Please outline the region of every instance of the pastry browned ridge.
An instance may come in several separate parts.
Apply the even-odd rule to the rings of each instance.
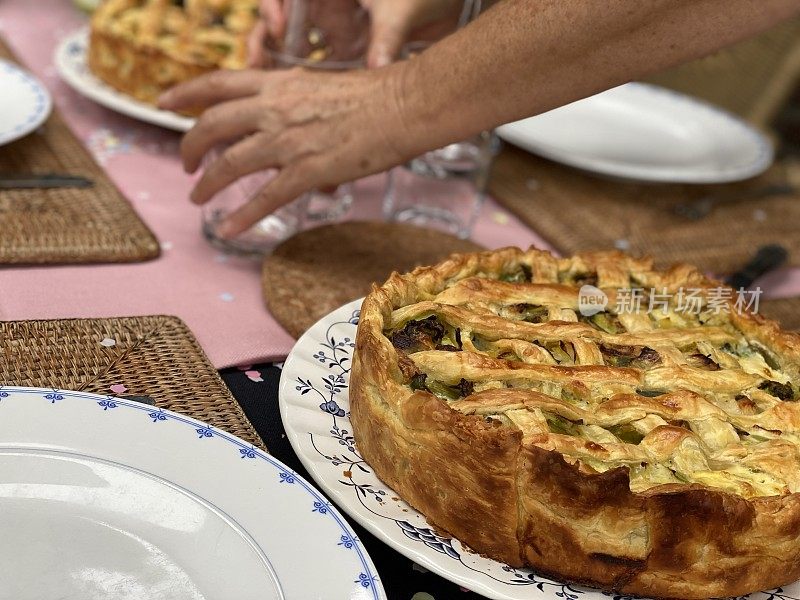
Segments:
[[[516,567],[529,566],[544,575],[626,593],[667,598],[702,598],[737,596],[790,583],[800,577],[800,335],[781,331],[776,323],[734,306],[735,294],[726,299],[718,284],[686,264],[658,272],[651,261],[609,251],[559,259],[539,250],[504,250],[454,256],[439,265],[392,277],[368,295],[362,306],[350,386],[351,418],[358,448],[375,473],[436,527],[456,537],[471,550]],[[632,289],[672,294],[670,304],[650,310],[615,312],[619,294]],[[586,284],[598,287],[610,297],[606,310],[586,317],[579,309],[579,289]],[[686,290],[701,300],[692,311],[675,304]]]
[[[96,76],[116,89],[145,102],[155,104],[160,93],[175,85],[220,68],[239,69],[246,67],[247,55],[247,38],[258,17],[258,0],[105,0],[92,16],[87,62],[90,69]]]

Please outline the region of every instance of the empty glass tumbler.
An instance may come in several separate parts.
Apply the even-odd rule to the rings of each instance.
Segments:
[[[493,160],[497,152],[498,142],[492,132],[484,132],[470,139],[428,152],[391,171],[383,206],[384,218],[389,221],[403,222],[442,230],[462,238],[468,238],[485,200],[485,191]]]
[[[202,231],[206,239],[213,245],[222,250],[236,254],[257,256],[269,253],[279,244],[301,230],[306,226],[309,198],[305,196],[277,210],[259,221],[247,230],[234,238],[223,238],[217,234],[217,227],[230,215],[259,194],[262,189],[276,174],[276,170],[267,170],[254,173],[237,180],[220,192],[202,208]],[[214,150],[206,157],[206,164],[216,158],[222,150]]]
[[[428,152],[391,171],[383,205],[384,218],[389,221],[404,222],[439,229],[462,238],[468,238],[485,200],[485,191],[493,160],[499,147],[499,142],[493,132],[485,131],[469,139]],[[402,57],[406,60],[413,60],[428,49],[432,43],[425,40],[407,43],[402,50]],[[472,15],[473,3],[466,1],[462,20],[468,20]]]

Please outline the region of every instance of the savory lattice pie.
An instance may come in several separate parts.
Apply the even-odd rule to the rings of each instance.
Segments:
[[[529,565],[544,574],[630,593],[673,598],[733,597],[800,578],[800,337],[738,307],[711,281],[688,265],[657,272],[650,261],[617,253],[594,253],[559,260],[542,251],[506,250],[454,257],[440,265],[393,277],[366,297],[361,313],[350,389],[353,432],[362,455],[380,477],[435,525],[458,538],[472,550],[515,566]],[[583,285],[595,285],[609,296],[606,310],[586,317],[579,309],[579,291]],[[641,310],[615,310],[632,289],[643,295]],[[678,305],[690,290],[694,311]],[[656,309],[646,310],[654,292],[661,297]]]
[[[90,71],[115,88],[146,102],[154,103],[162,91],[179,83],[219,68],[241,69],[246,65],[247,51],[247,37],[257,20],[258,0],[106,0],[93,15],[88,60]]]

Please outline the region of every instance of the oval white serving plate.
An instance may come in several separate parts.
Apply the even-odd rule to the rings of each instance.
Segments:
[[[282,420],[290,443],[312,477],[337,505],[377,537],[415,562],[466,588],[495,600],[635,600],[588,587],[560,582],[543,577],[528,569],[517,569],[470,552],[456,540],[437,534],[422,515],[397,497],[396,493],[382,482],[360,456],[349,419],[348,387],[351,361],[361,302],[358,300],[341,307],[320,320],[300,338],[284,364],[279,393]],[[749,600],[800,600],[800,581],[784,588],[750,595]]]
[[[87,55],[89,39],[89,32],[87,28],[82,28],[66,36],[57,47],[54,58],[55,66],[63,80],[80,94],[110,109],[138,120],[181,132],[189,131],[195,123],[195,119],[169,111],[162,110],[120,92],[105,83],[92,74],[87,65]]]
[[[643,181],[706,184],[736,181],[756,176],[766,170],[774,161],[774,149],[766,136],[732,114],[699,100],[658,86],[641,83],[630,83],[533,117],[498,127],[497,132],[502,139],[538,155],[574,167],[609,176]]]

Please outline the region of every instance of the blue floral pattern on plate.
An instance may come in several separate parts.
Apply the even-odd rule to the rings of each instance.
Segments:
[[[466,588],[498,600],[522,600],[534,598],[547,598],[565,600],[634,600],[628,596],[610,594],[591,588],[550,580],[529,569],[517,569],[472,553],[456,540],[439,534],[428,524],[423,516],[397,497],[393,491],[376,477],[359,453],[349,419],[348,386],[360,301],[356,301],[341,308],[322,319],[299,340],[283,367],[280,393],[281,415],[292,446],[318,484],[348,513],[380,538],[413,560]],[[749,600],[800,600],[800,585],[794,584],[790,587],[749,595]]]
[[[49,94],[43,85],[28,72],[9,62],[0,59],[0,88],[4,89],[5,94],[25,108],[24,114],[16,110],[4,115],[0,114],[0,145],[6,144],[23,136],[37,128],[48,116],[52,107],[52,102]]]
[[[322,494],[300,477],[270,455],[228,433],[196,420],[162,409],[153,410],[152,406],[111,396],[106,397],[88,393],[35,388],[5,387],[0,386],[0,415],[10,396],[33,396],[54,406],[73,401],[91,402],[102,412],[110,415],[118,413],[122,409],[129,409],[121,412],[139,412],[153,424],[167,423],[167,425],[150,425],[169,428],[169,424],[185,425],[192,434],[188,439],[203,440],[214,438],[228,443],[233,456],[255,461],[263,461],[273,469],[277,482],[301,487],[308,495],[310,512],[334,520],[339,532],[334,539],[330,540],[331,548],[353,551],[357,557],[356,563],[358,570],[350,576],[365,591],[357,596],[374,600],[385,600],[386,597],[374,568],[360,541],[342,517]]]

